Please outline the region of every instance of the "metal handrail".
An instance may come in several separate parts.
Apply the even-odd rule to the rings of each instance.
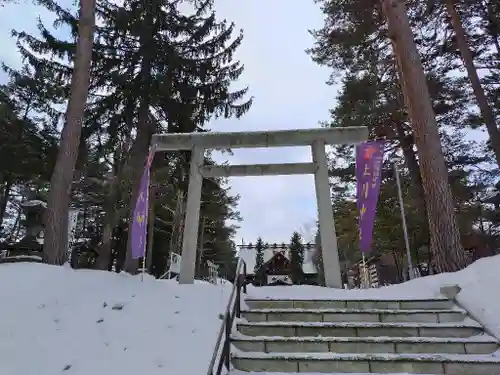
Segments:
[[[243,287],[243,292],[246,293],[246,263],[240,258],[239,258],[236,269],[233,287],[229,298],[224,317],[215,345],[213,354],[208,368],[207,375],[220,375],[224,366],[229,372],[230,366],[230,337],[233,324],[235,317],[240,317],[241,290]],[[221,354],[219,355],[221,344],[224,337],[224,343]],[[218,359],[218,363],[216,369],[215,368]]]

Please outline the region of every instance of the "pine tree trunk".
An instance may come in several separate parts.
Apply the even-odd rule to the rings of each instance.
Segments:
[[[490,138],[491,144],[498,165],[500,168],[500,131],[497,126],[494,114],[489,104],[484,90],[482,86],[473,60],[473,56],[468,44],[466,34],[461,22],[460,17],[457,12],[454,5],[454,0],[445,0],[445,5],[450,17],[452,26],[455,33],[457,44],[459,50],[476,98],[483,120],[484,121]]]
[[[96,261],[96,268],[103,270],[107,270],[111,261],[112,255],[112,245],[113,231],[113,227],[110,222],[105,222],[102,233],[101,240],[101,244],[99,247],[99,253],[98,257]]]
[[[396,130],[407,168],[408,168],[411,180],[413,184],[413,190],[415,191],[419,209],[428,221],[428,215],[425,200],[425,195],[423,187],[419,164],[414,150],[415,142],[413,133],[410,135],[406,135],[405,130],[401,122],[402,121],[394,121]],[[395,59],[396,68],[400,79],[400,85],[403,96],[403,100],[397,100],[401,108],[405,105],[404,101],[408,94],[406,90],[406,85],[404,81],[401,62],[398,56],[396,54]],[[427,225],[426,227],[421,229],[426,235],[425,243],[429,246],[429,229]]]
[[[419,214],[427,219],[428,216],[425,204],[425,196],[418,162],[414,148],[415,144],[413,134],[406,134],[401,118],[391,118],[395,128],[396,135],[399,141],[400,147],[403,153],[405,164],[408,169],[410,178],[412,183],[411,189],[416,199]],[[400,87],[403,94],[402,99],[399,95],[396,100],[396,101],[399,108],[404,108],[405,87],[402,77],[401,63],[396,55],[396,62],[395,62],[398,74],[400,78]],[[421,240],[428,246],[429,244],[429,230],[428,226],[424,224],[426,226],[420,230],[425,236],[427,238]],[[386,100],[390,100],[388,95]]]
[[[391,252],[393,257],[396,275],[395,274],[396,279],[396,283],[401,283],[402,281],[402,268],[400,260],[396,251],[395,250]]]
[[[105,201],[104,207],[105,215],[104,220],[105,226],[103,232],[99,249],[99,255],[97,263],[97,268],[106,270],[112,257],[112,233],[119,224],[121,218],[129,211],[130,201],[128,193],[131,184],[134,158],[136,158],[139,152],[140,144],[140,140],[136,139],[130,148],[125,150],[125,146],[115,159],[115,165],[114,169],[115,175],[111,181],[109,189],[109,193]],[[126,159],[122,163],[120,160],[122,157]],[[124,156],[126,154],[129,156]]]
[[[184,223],[186,203],[185,195],[182,191],[178,191],[177,196],[176,205],[175,209],[173,213],[171,237],[170,238],[169,252],[173,252],[181,255],[182,246]]]
[[[95,0],[80,0],[79,19],[79,31],[71,83],[71,92],[66,113],[65,123],[62,131],[59,151],[51,181],[45,220],[45,229],[44,250],[48,264],[64,264],[67,247],[68,209],[70,198],[70,193],[80,141],[84,113],[88,94],[95,22]]]
[[[466,257],[461,245],[460,236],[455,214],[453,201],[448,179],[448,173],[441,146],[437,123],[426,81],[425,75],[411,29],[403,0],[382,0],[383,9],[387,20],[389,37],[393,44],[394,52],[401,65],[405,99],[410,116],[416,144],[419,154],[420,168],[428,215],[431,247],[434,257],[436,266],[439,272],[449,272],[458,270],[466,266]]]
[[[117,224],[120,217],[120,211],[118,207],[118,202],[120,201],[119,192],[119,183],[120,173],[119,175],[114,176],[109,187],[109,193],[105,200],[104,207],[104,225],[101,237],[101,243],[99,247],[99,255],[96,262],[96,267],[103,270],[107,269],[112,257],[112,245],[113,231]]]

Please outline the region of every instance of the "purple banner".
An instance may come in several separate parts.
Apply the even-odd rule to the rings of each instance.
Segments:
[[[148,212],[150,170],[150,168],[154,154],[154,150],[150,150],[143,175],[142,176],[140,184],[140,188],[138,198],[136,202],[133,214],[133,220],[131,238],[132,245],[131,249],[132,253],[132,259],[137,259],[143,257],[145,254],[146,247]]]
[[[356,167],[357,189],[357,205],[359,217],[359,230],[360,252],[370,252],[377,203],[381,180],[381,168],[383,160],[384,148],[384,141],[371,141],[360,144],[356,146]]]

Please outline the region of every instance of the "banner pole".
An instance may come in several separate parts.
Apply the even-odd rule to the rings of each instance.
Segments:
[[[363,251],[362,256],[363,271],[364,277],[364,286],[367,290],[368,286],[369,288],[368,272],[366,265],[366,261],[364,252]]]
[[[397,167],[395,163],[393,163],[393,167],[396,180],[400,210],[403,230],[405,243],[408,266],[409,280],[414,279],[416,276],[413,266],[412,261],[409,241],[408,234],[407,225],[405,215],[404,204],[403,200],[400,180],[399,173]]]
[[[141,282],[143,282],[144,278],[145,267],[146,261],[146,255],[145,253],[143,259],[142,263],[141,278]]]

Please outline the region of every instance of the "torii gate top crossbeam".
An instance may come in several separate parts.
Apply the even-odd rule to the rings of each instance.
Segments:
[[[368,138],[368,128],[363,126],[357,127],[319,128],[289,130],[267,131],[231,132],[180,133],[162,134],[157,134],[153,135],[152,143],[156,151],[160,151],[187,150],[192,149],[195,145],[206,149],[223,148],[249,148],[272,147],[309,146],[316,140],[321,140],[326,144],[349,144],[358,143],[364,141]]]

